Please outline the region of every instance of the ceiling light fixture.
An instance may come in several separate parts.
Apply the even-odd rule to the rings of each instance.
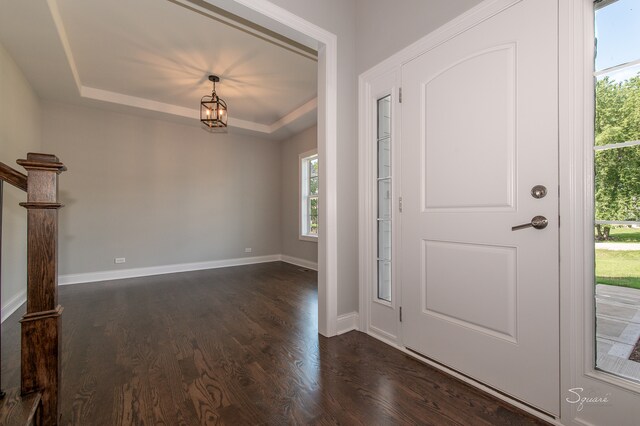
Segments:
[[[216,82],[220,81],[219,77],[215,75],[209,75],[209,80],[213,82],[213,90],[211,95],[206,95],[201,98],[200,117],[200,121],[206,126],[206,130],[213,131],[217,129],[223,129],[227,127],[227,121],[228,117],[227,110],[227,105],[225,101],[218,97],[215,87]]]

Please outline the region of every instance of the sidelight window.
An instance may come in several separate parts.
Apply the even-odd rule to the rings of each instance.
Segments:
[[[377,201],[377,237],[378,241],[377,258],[378,273],[377,292],[377,298],[381,300],[391,302],[392,276],[392,188],[391,151],[391,97],[390,95],[377,100]]]

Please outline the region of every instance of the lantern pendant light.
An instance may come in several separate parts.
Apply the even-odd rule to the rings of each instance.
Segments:
[[[206,95],[201,98],[200,117],[200,121],[205,125],[207,130],[214,130],[227,127],[227,121],[228,117],[227,110],[227,103],[216,94],[215,83],[220,81],[219,77],[215,75],[210,75],[209,79],[213,84],[213,90],[211,95]]]

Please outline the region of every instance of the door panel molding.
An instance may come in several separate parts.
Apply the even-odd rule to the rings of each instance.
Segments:
[[[517,247],[482,244],[463,243],[450,241],[422,240],[421,292],[422,314],[435,317],[517,345]],[[446,258],[456,254],[465,268],[442,268],[446,263]],[[491,304],[493,299],[502,299],[506,309],[483,309]],[[471,281],[475,282],[473,292],[465,295],[465,289],[459,284]],[[429,289],[426,284],[429,281],[434,283]]]
[[[479,211],[514,211],[516,207],[516,150],[517,140],[516,107],[517,103],[516,68],[517,44],[513,42],[475,51],[437,71],[422,84],[420,105],[422,165],[422,211],[462,212]],[[446,125],[446,117],[457,115],[476,116],[476,120],[483,122],[482,133],[491,133],[492,146],[471,146],[469,151],[461,152],[447,141],[478,139],[477,129],[471,133],[462,126],[455,128]],[[505,156],[505,170],[493,170],[491,181],[470,183],[455,179],[456,174],[479,175],[485,165],[478,161],[484,155]],[[438,186],[431,184],[445,178],[449,183],[444,193],[440,193]],[[447,134],[442,139],[443,143],[429,148],[427,141],[437,141],[440,134]],[[471,90],[483,93],[470,99],[464,95]],[[472,198],[471,202],[456,201],[460,197]],[[482,186],[482,192],[474,192],[475,186]],[[501,97],[509,99],[506,103],[500,104]],[[491,112],[483,115],[474,111]]]

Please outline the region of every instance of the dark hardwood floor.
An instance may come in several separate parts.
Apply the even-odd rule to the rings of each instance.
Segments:
[[[192,425],[315,424],[372,425],[402,424],[465,425],[526,425],[543,423],[362,333],[352,332],[330,339],[317,335],[317,273],[283,263],[273,263],[62,287],[59,299],[64,308],[62,331],[63,340],[61,400],[63,424],[84,425]],[[19,310],[2,325],[2,372],[3,388],[19,386]]]

